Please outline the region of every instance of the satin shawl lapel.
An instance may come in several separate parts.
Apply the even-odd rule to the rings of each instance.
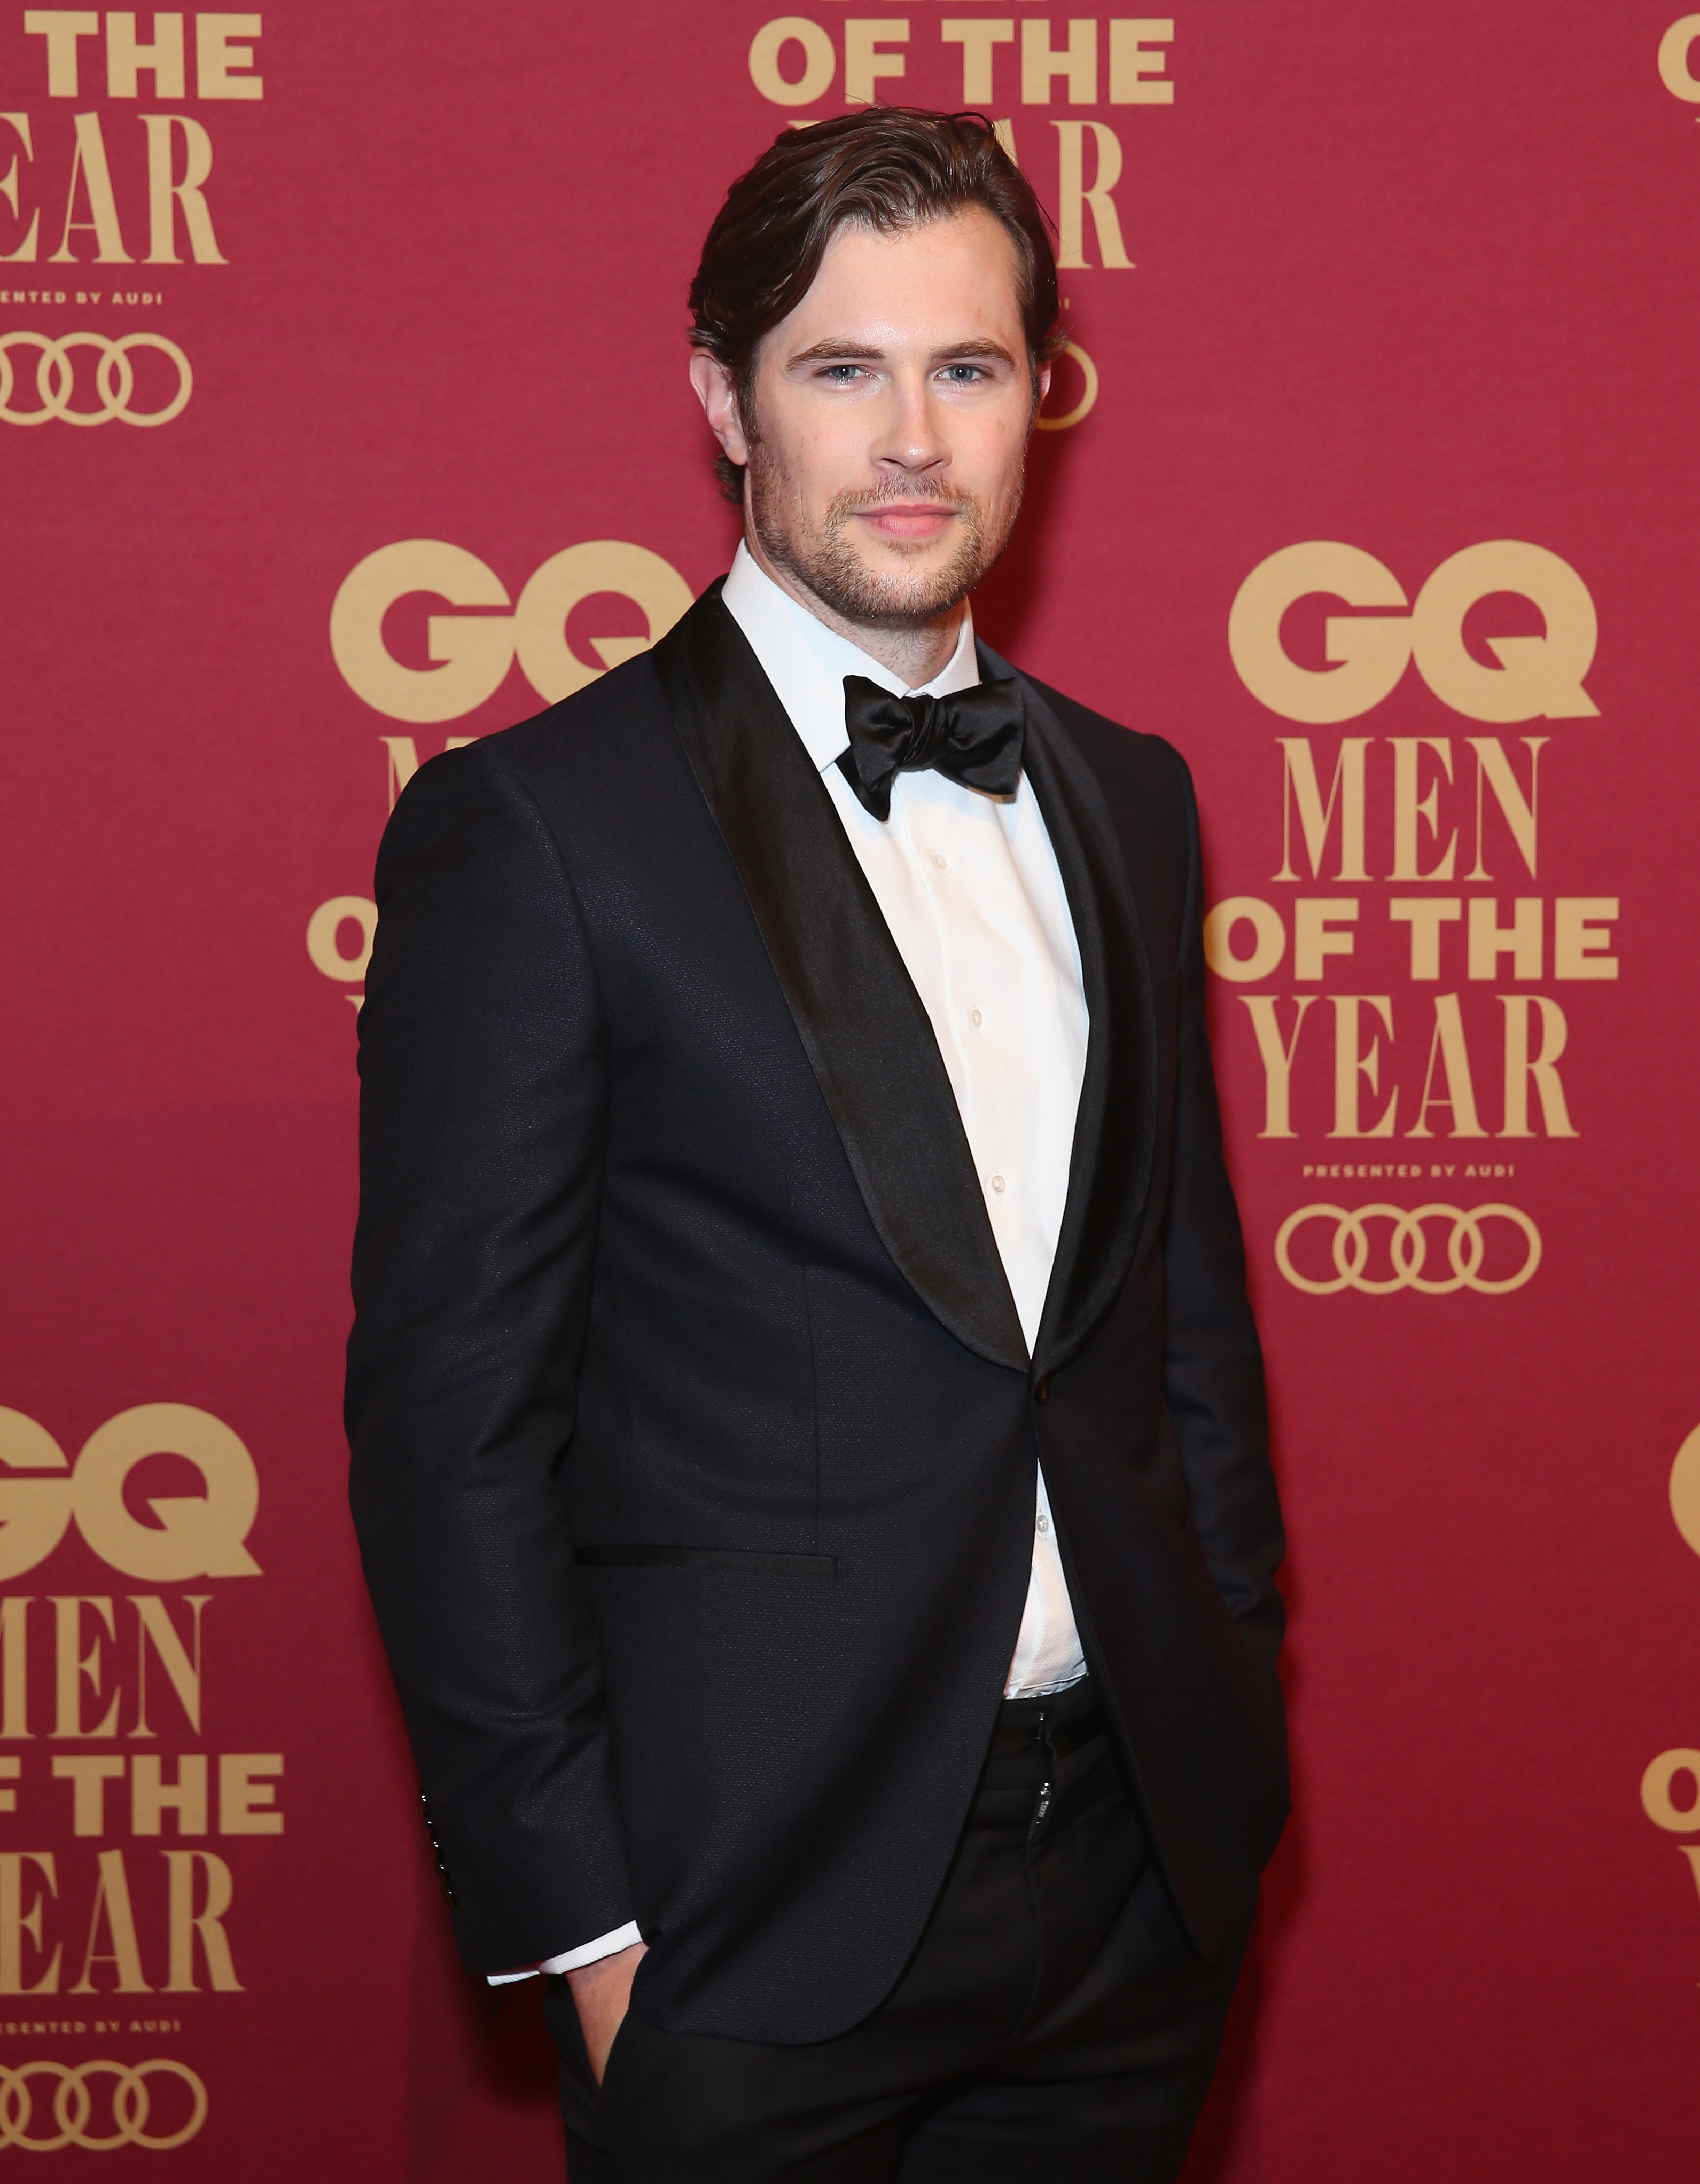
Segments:
[[[1033,683],[1020,677],[1026,712],[1024,762],[1055,852],[1075,928],[1090,1022],[1088,1050],[1073,1148],[1065,1212],[1035,1350],[1034,1368],[1042,1373],[1058,1368],[1079,1351],[1113,1305],[1132,1265],[1151,1181],[1156,1130],[1156,1022],[1149,967],[1123,853],[1096,777]],[[982,675],[986,677],[1015,672],[985,645],[979,646]]]
[[[690,764],[737,867],[771,961],[877,1233],[900,1271],[945,1329],[989,1362],[1026,1372],[1028,1351],[936,1036],[821,778],[716,584],[652,651]]]

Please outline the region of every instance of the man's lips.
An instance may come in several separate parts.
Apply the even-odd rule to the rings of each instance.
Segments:
[[[927,539],[938,536],[956,517],[955,510],[934,501],[917,504],[886,504],[861,512],[859,519],[869,524],[877,532],[890,538]]]

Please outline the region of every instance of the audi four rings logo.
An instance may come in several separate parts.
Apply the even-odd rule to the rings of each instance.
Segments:
[[[1464,1288],[1485,1295],[1502,1295],[1519,1289],[1531,1279],[1541,1259],[1541,1240],[1533,1221],[1518,1208],[1503,1203],[1483,1204],[1469,1210],[1434,1202],[1407,1210],[1389,1204],[1368,1204],[1354,1209],[1322,1202],[1301,1207],[1288,1216],[1277,1234],[1274,1251],[1279,1268],[1290,1284],[1312,1295],[1335,1295],[1348,1288],[1378,1296],[1409,1288],[1429,1295],[1449,1295]],[[1335,1273],[1331,1279],[1316,1279],[1301,1273],[1292,1263],[1289,1248],[1298,1232],[1312,1221],[1332,1221],[1331,1255]],[[1524,1257],[1519,1272],[1492,1278],[1481,1273],[1488,1246],[1483,1224],[1496,1221],[1510,1224],[1524,1239]],[[1372,1246],[1368,1223],[1384,1219],[1393,1223],[1387,1244],[1391,1274],[1383,1277],[1368,1273]],[[1447,1273],[1433,1278],[1425,1273],[1429,1241],[1425,1223],[1449,1220],[1446,1240]]]
[[[171,340],[151,332],[133,332],[114,339],[92,332],[72,332],[55,337],[25,331],[13,331],[0,337],[0,420],[18,426],[38,425],[55,418],[80,427],[101,425],[115,417],[134,426],[156,426],[170,421],[186,408],[192,389],[192,373],[187,357]],[[136,379],[130,353],[142,348],[161,352],[176,367],[176,393],[162,408],[138,410],[130,407]],[[40,351],[33,377],[38,407],[18,409],[12,405],[20,375],[11,352],[31,348]],[[100,407],[75,404],[75,354],[83,349],[98,352],[92,391]]]
[[[159,2152],[183,2146],[202,2129],[210,2104],[204,2083],[192,2070],[174,2059],[157,2059],[131,2065],[98,2059],[74,2066],[45,2059],[0,2067],[0,2148],[11,2146],[46,2153],[72,2146],[91,2151],[109,2151],[127,2144]],[[150,2095],[148,2080],[163,2075],[180,2080],[187,2089],[191,2107],[187,2120],[170,2131],[149,2132]],[[36,2104],[31,2081],[52,2081],[51,2116],[55,2135],[31,2130]],[[96,2102],[92,2084],[109,2077],[112,2129],[90,2131]]]

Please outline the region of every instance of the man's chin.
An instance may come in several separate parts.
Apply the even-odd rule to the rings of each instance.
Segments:
[[[854,570],[842,571],[841,582],[867,602],[869,610],[899,621],[932,620],[958,605],[968,589],[960,555],[877,554],[859,557]]]
[[[840,551],[818,558],[800,575],[825,604],[839,614],[869,627],[895,630],[930,625],[960,605],[980,572],[956,543],[949,552],[938,547],[880,547],[870,551]]]

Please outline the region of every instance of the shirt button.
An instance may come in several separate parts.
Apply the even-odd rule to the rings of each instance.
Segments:
[[[946,869],[947,861],[943,854],[934,852],[933,855],[933,861],[937,867],[941,870]]]
[[[978,1008],[972,1008],[969,1012],[970,1023],[978,1032],[983,1026],[983,1013]]]
[[[1006,1179],[1000,1174],[994,1174],[990,1179],[993,1190],[1000,1195],[1006,1190]]]
[[[1050,1528],[1048,1517],[1041,1513],[1037,1519],[1037,1530],[1041,1535],[1048,1534]]]

